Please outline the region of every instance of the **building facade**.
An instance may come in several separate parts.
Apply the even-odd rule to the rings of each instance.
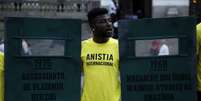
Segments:
[[[119,0],[120,11],[121,13],[121,18],[124,18],[128,16],[135,16],[138,18],[157,18],[166,17],[183,16],[196,16],[198,19],[198,21],[201,21],[201,0]]]
[[[0,16],[9,17],[36,17],[55,18],[75,18],[86,19],[86,12],[87,12],[92,8],[101,6],[100,5],[100,1],[98,0],[0,0]]]

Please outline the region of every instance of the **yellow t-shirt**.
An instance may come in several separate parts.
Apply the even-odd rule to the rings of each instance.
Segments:
[[[4,55],[1,51],[0,54],[0,101],[4,101]]]
[[[92,38],[82,42],[82,49],[81,56],[83,64],[84,81],[81,101],[120,101],[120,89],[119,70],[119,56],[118,41],[114,39],[110,38],[107,42],[102,44],[96,43],[94,42]]]

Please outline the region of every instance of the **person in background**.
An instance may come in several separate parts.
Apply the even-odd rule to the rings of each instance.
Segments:
[[[22,41],[22,54],[25,55],[32,55],[31,48],[30,50],[30,45],[28,43],[24,38]]]
[[[84,74],[83,81],[83,87],[81,101],[120,101],[120,97],[121,93],[120,89],[119,70],[119,53],[118,40],[111,38],[112,37],[113,29],[111,19],[107,9],[103,8],[95,8],[88,12],[88,19],[90,27],[92,31],[93,37],[86,40],[82,41],[82,46],[81,55],[83,71],[83,76]]]
[[[195,27],[197,28],[196,39],[197,40],[196,47],[197,62],[197,98],[198,100],[196,101],[201,101],[201,23],[200,23]]]
[[[164,39],[162,39],[160,43],[161,44],[160,49],[158,54],[159,56],[170,55],[169,50],[169,48],[167,44],[166,45],[166,40]]]
[[[167,45],[165,44],[163,44],[160,48],[158,55],[160,56],[165,55],[169,55],[169,49]]]
[[[118,39],[119,38],[118,33],[118,22],[120,19],[120,10],[118,4],[115,0],[112,0],[113,4],[114,4],[115,8],[114,10],[116,11],[110,14],[111,15],[112,21],[114,32],[112,37],[116,39]]]
[[[3,52],[4,54],[4,42],[3,38],[0,42],[0,52]]]
[[[150,53],[152,56],[158,56],[169,55],[169,48],[165,43],[165,39],[162,39],[158,40],[153,40],[151,44]]]
[[[160,48],[160,41],[158,40],[153,40],[151,43],[150,54],[153,56],[157,56],[159,52]]]
[[[113,35],[112,37],[116,39],[118,39],[118,18],[117,14],[112,13],[110,16],[111,16],[112,24],[114,30]]]
[[[4,84],[4,53],[2,52],[0,52],[0,101],[4,101],[4,87],[5,89]]]

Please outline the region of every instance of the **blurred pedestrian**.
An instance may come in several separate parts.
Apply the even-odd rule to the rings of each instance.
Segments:
[[[113,13],[109,16],[111,16],[112,25],[114,30],[113,34],[113,38],[118,39],[118,16],[115,14]]]
[[[160,45],[161,43],[160,48],[158,55],[160,56],[169,55],[170,53],[169,52],[169,48],[167,44],[166,45],[166,41],[167,40],[164,39],[160,40]]]
[[[32,55],[31,48],[30,50],[30,45],[24,38],[22,41],[22,54],[25,55]]]
[[[4,42],[3,38],[0,42],[0,52],[3,52],[4,54]]]
[[[64,12],[64,6],[65,0],[57,0],[57,12]]]
[[[159,54],[160,46],[160,41],[158,40],[154,40],[151,42],[151,46],[150,51],[151,56],[157,56]]]

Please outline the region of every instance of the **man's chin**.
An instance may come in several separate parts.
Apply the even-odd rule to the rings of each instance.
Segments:
[[[106,38],[112,37],[113,34],[112,31],[107,31],[106,33],[101,35],[101,33],[99,37]]]
[[[106,37],[112,37],[112,32],[108,32],[105,36]]]
[[[107,34],[106,35],[111,37],[113,35],[113,31],[107,31]]]

